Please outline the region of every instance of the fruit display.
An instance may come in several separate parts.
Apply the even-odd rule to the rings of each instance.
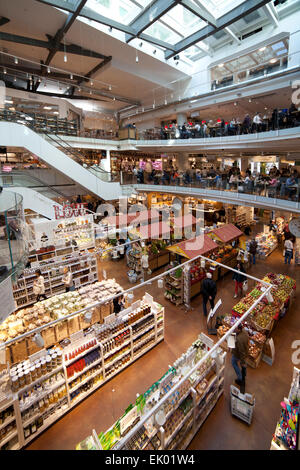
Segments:
[[[251,358],[256,359],[259,354],[261,350],[252,340],[249,340],[249,343],[248,354]]]

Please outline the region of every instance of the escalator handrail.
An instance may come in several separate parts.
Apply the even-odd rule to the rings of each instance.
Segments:
[[[58,196],[63,197],[67,197],[66,195],[58,190],[53,188],[53,187],[41,180],[37,177],[32,175],[26,174],[26,171],[24,172],[13,171],[8,173],[6,172],[1,172],[0,170],[0,176],[22,176],[33,180],[34,181],[38,182],[41,185],[48,188],[50,190],[57,194]],[[34,189],[34,188],[35,187],[31,188]]]

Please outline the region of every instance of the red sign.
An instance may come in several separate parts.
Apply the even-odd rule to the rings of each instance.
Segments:
[[[62,207],[55,205],[54,204],[55,218],[58,219],[70,218],[75,217],[82,216],[86,215],[85,203],[74,203],[72,204],[67,204],[62,206]]]

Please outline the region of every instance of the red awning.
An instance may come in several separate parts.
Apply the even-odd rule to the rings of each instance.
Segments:
[[[243,232],[236,227],[235,225],[231,224],[227,224],[225,225],[212,231],[222,242],[226,243],[244,234],[243,233]]]
[[[151,224],[143,225],[138,228],[141,238],[155,239],[170,238],[170,225],[169,225],[164,222],[157,222]]]
[[[136,216],[135,214],[131,215],[132,214],[118,214],[116,215],[107,217],[101,221],[102,224],[106,224],[110,226],[114,226],[117,228],[122,227],[126,227],[130,225]]]
[[[215,249],[219,247],[211,238],[204,234],[205,235],[200,235],[192,239],[185,241],[179,243],[168,248],[169,250],[185,257],[189,259],[192,259],[200,255],[205,255]]]

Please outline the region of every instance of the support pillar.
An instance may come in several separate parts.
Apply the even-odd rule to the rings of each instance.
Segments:
[[[178,126],[182,126],[186,121],[187,123],[187,117],[186,113],[178,113],[177,116],[177,122]]]

